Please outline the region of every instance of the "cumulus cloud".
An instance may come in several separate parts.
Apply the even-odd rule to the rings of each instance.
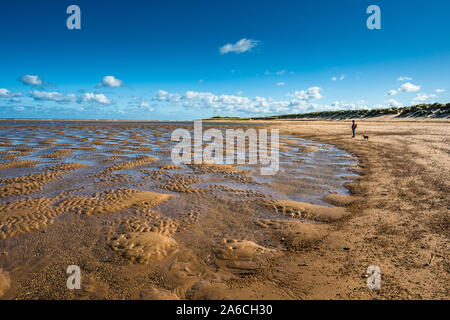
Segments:
[[[407,82],[403,84],[396,90],[391,90],[386,94],[387,96],[396,95],[397,93],[404,92],[416,92],[420,90],[421,86],[419,85],[415,85],[409,82]]]
[[[397,91],[395,90],[391,90],[385,95],[389,96],[398,94],[397,93]]]
[[[342,101],[336,101],[329,105],[316,106],[316,109],[323,111],[347,110],[352,110],[368,108],[366,101],[362,100],[360,100],[356,102],[357,103]]]
[[[129,107],[131,111],[154,111],[155,109],[146,99],[138,97],[134,97],[129,103]]]
[[[0,98],[10,98],[10,99],[22,96],[22,94],[17,92],[12,92],[9,90],[5,88],[0,88]]]
[[[75,102],[77,97],[73,94],[66,95],[62,93],[58,92],[51,92],[34,90],[30,92],[30,96],[36,100],[46,101],[63,102]]]
[[[146,110],[149,111],[154,111],[154,108],[147,102],[142,102],[138,105],[140,109],[141,108]]]
[[[153,99],[154,101],[165,102],[178,102],[180,98],[180,95],[176,94],[172,94],[160,89],[161,90],[158,90],[154,98]]]
[[[298,100],[301,101],[309,102],[312,100],[318,99],[322,98],[322,96],[319,92],[323,89],[319,87],[312,87],[306,90],[296,91],[295,91],[293,95],[291,94],[286,95],[289,97],[293,97]]]
[[[436,95],[434,94],[419,93],[411,102],[413,104],[419,104],[431,98],[436,97]]]
[[[40,78],[39,76],[35,75],[23,75],[19,80],[26,85],[37,86],[43,85],[44,83]]]
[[[102,82],[98,84],[98,87],[107,87],[112,88],[121,87],[123,82],[123,81],[118,79],[113,76],[105,76],[104,78],[103,76]]]
[[[403,92],[415,92],[420,90],[421,86],[419,85],[415,85],[409,82],[408,82],[404,84],[398,89],[398,91]]]
[[[106,104],[110,104],[113,102],[103,94],[90,93],[86,93],[78,97],[74,94],[66,94],[59,92],[53,92],[34,90],[35,91],[30,91],[29,95],[35,100],[42,101],[51,101],[55,102],[64,103],[75,102],[81,104],[93,103]]]
[[[390,100],[386,100],[385,102],[389,108],[390,107],[393,108],[393,107],[398,108],[403,106],[403,104],[394,99],[388,99]]]
[[[235,43],[236,44],[229,44],[231,43],[226,44],[219,49],[219,50],[222,55],[225,54],[232,52],[237,53],[237,54],[246,52],[257,46],[259,43],[259,41],[250,39],[243,38]]]
[[[297,112],[303,111],[310,107],[310,101],[322,98],[320,92],[321,88],[317,87],[313,87],[306,90],[296,91],[290,95],[293,99],[289,100],[280,100],[262,97],[257,96],[253,98],[244,97],[239,95],[225,95],[227,94],[218,95],[208,92],[187,91],[183,94],[175,94],[169,93],[163,90],[159,90],[153,99],[155,101],[174,104],[188,108],[201,109],[211,109],[220,112],[240,112],[254,114],[267,114],[274,113]]]
[[[435,92],[438,93],[442,93],[446,91],[443,89],[436,89]]]
[[[84,93],[79,100],[80,103],[91,103],[91,102],[103,104],[110,104],[113,102],[103,94],[89,93]]]
[[[405,76],[401,76],[396,80],[399,81],[410,81],[413,79],[410,77]]]

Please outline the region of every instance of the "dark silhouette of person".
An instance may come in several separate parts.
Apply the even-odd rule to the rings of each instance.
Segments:
[[[352,120],[352,130],[353,134],[352,138],[356,137],[355,136],[355,132],[357,127],[357,123],[356,125],[355,120]]]

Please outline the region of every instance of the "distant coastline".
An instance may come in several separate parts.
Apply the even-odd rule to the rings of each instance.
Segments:
[[[369,119],[373,120],[377,119],[396,120],[445,120],[450,119],[450,103],[445,104],[436,103],[432,104],[423,104],[405,107],[397,108],[369,109],[324,111],[296,114],[291,114],[275,115],[260,117],[245,117],[215,116],[210,118],[200,119],[204,121],[231,121],[280,120],[328,120]],[[144,123],[181,123],[192,122],[197,119],[189,120],[154,120],[132,119],[123,120],[111,119],[45,119],[23,118],[0,118],[0,123],[13,121],[18,122],[25,122],[29,121],[40,122],[87,122],[110,123],[124,123],[135,122]]]

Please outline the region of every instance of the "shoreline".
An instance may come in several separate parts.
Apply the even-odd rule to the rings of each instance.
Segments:
[[[122,123],[175,123],[173,124],[182,123],[189,123],[195,121],[200,120],[204,123],[234,123],[238,124],[253,123],[259,123],[264,124],[281,122],[279,123],[300,122],[328,122],[332,123],[347,122],[354,120],[360,122],[411,122],[415,123],[419,122],[436,123],[450,123],[450,119],[448,118],[409,117],[383,116],[376,116],[378,117],[366,118],[331,119],[310,118],[288,119],[265,120],[259,119],[205,119],[183,120],[126,120],[104,119],[48,119],[18,118],[0,118],[0,123],[13,121],[18,122],[64,122],[68,123],[75,122]]]
[[[294,121],[268,121],[267,125],[274,128],[282,122],[281,132],[295,134],[303,138],[334,145],[356,156],[361,164],[360,177],[346,184],[354,201],[341,205],[352,212],[351,216],[337,223],[337,228],[312,255],[311,264],[302,274],[313,280],[307,282],[314,288],[305,298],[314,299],[448,299],[449,286],[445,274],[449,273],[448,247],[449,241],[449,212],[445,208],[449,207],[448,195],[449,159],[448,155],[449,129],[440,120],[441,126],[435,128],[430,121],[416,122],[409,121],[404,124],[386,121],[382,128],[379,121],[357,120],[360,124],[356,139],[351,138],[348,121],[322,121],[320,125],[335,126],[327,132],[315,121],[305,121],[301,127]],[[378,265],[381,269],[383,283],[381,290],[371,291],[365,288],[366,268],[370,265]],[[318,275],[313,271],[317,268],[328,270],[324,275]],[[438,154],[427,160],[431,149]],[[369,135],[369,142],[362,139],[362,133]],[[317,130],[308,130],[308,125],[317,127]],[[336,269],[343,273],[336,278]],[[422,215],[416,214],[420,207]],[[429,162],[434,162],[434,168]],[[442,184],[436,184],[440,179]]]
[[[437,122],[358,121],[357,138],[351,139],[350,121],[289,121],[283,120],[260,123],[266,128],[279,128],[281,133],[323,144],[332,145],[351,154],[358,159],[358,176],[345,184],[351,196],[327,197],[323,199],[338,208],[330,210],[299,202],[282,200],[253,202],[228,202],[224,199],[200,202],[207,194],[201,195],[202,187],[190,186],[194,180],[181,187],[170,183],[165,186],[180,191],[170,203],[158,205],[160,195],[128,192],[111,196],[120,200],[114,208],[102,200],[89,198],[90,192],[81,191],[84,199],[110,214],[125,208],[124,215],[133,214],[126,207],[140,202],[141,197],[155,197],[156,210],[172,212],[185,207],[177,198],[189,200],[197,212],[192,216],[173,217],[180,225],[175,224],[157,239],[167,246],[167,260],[148,269],[145,265],[126,265],[126,261],[110,250],[92,223],[102,217],[64,213],[72,207],[64,207],[61,223],[45,226],[47,233],[33,232],[21,236],[28,254],[41,250],[58,252],[75,227],[85,231],[71,236],[78,241],[72,243],[82,251],[86,243],[103,243],[98,250],[111,259],[109,263],[95,264],[103,272],[90,280],[98,295],[105,294],[111,279],[117,276],[145,274],[151,270],[164,273],[166,278],[156,287],[144,288],[140,294],[147,298],[234,299],[446,299],[450,290],[447,282],[449,270],[449,204],[448,195],[450,128],[447,123]],[[295,232],[303,234],[297,238],[283,230],[283,216],[292,214],[310,210],[319,223],[325,218],[326,224],[306,224]],[[57,284],[66,275],[53,272],[56,265],[62,271],[59,260],[55,258],[45,272],[25,269],[18,275],[24,282],[31,270],[40,277],[50,276]],[[368,267],[376,265],[381,269],[381,290],[369,290],[366,285]],[[38,297],[69,298],[63,287],[56,292],[36,282],[29,290],[34,290]],[[123,283],[119,293],[111,290],[111,297],[139,297],[133,277],[127,283]],[[279,191],[301,194],[306,191],[301,180],[294,186],[289,179],[272,186]],[[215,236],[200,255],[185,248],[184,243],[210,239],[210,231]],[[210,263],[229,271],[229,262],[248,272],[230,278],[228,273],[213,273]],[[111,170],[121,170],[155,161],[149,158],[141,158],[111,166]],[[219,240],[228,232],[233,235],[229,239],[239,252],[237,256],[230,255]],[[185,264],[189,270],[211,273],[216,285],[194,275],[185,275]],[[70,258],[94,264],[98,257],[94,252],[87,251],[82,255],[75,255]],[[184,265],[174,262],[170,256],[178,243]],[[1,260],[11,259],[19,263],[23,254],[17,250]],[[113,238],[113,250],[122,250],[124,238]],[[200,168],[230,175],[232,168]],[[266,209],[258,204],[268,205],[271,221],[257,214]],[[24,297],[20,292],[10,292],[5,298]],[[110,172],[95,169],[99,177],[105,178]],[[135,139],[125,140],[124,148],[129,148]],[[112,224],[110,232],[116,233],[120,225]],[[96,136],[96,144],[102,147],[101,137]],[[61,167],[57,170],[74,170],[78,168]],[[187,229],[176,235],[177,227]],[[80,166],[79,170],[90,171],[89,167]],[[202,227],[194,228],[198,218]],[[315,184],[324,178],[316,175]],[[85,205],[83,210],[90,211],[92,206]],[[369,141],[363,140],[362,134],[369,136]],[[249,264],[248,257],[258,264]],[[61,192],[56,184],[52,190]],[[6,250],[14,241],[8,240]],[[195,193],[183,193],[184,188]],[[279,251],[273,256],[277,243]],[[167,221],[167,217],[161,216],[162,222]],[[108,133],[102,129],[107,141]],[[177,175],[170,177],[175,183]],[[162,144],[166,139],[159,135]],[[209,260],[212,253],[216,260]],[[178,169],[167,166],[166,170]],[[252,215],[242,214],[248,210]],[[248,194],[250,200],[254,195]]]

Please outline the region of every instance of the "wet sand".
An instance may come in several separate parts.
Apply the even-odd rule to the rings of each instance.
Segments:
[[[300,298],[313,299],[450,299],[449,226],[450,121],[446,120],[439,121],[419,120],[401,121],[389,119],[378,121],[358,121],[357,138],[350,138],[350,121],[328,121],[272,122],[273,126],[304,138],[332,144],[351,153],[359,159],[361,176],[347,185],[351,193],[351,199],[334,196],[331,202],[344,207],[352,213],[349,217],[336,224],[336,229],[308,254],[296,255],[284,270],[281,279],[289,280],[292,292],[296,292]],[[367,290],[366,285],[366,270],[369,265],[379,265],[382,275],[381,290]],[[364,141],[362,134],[369,136],[369,141]],[[297,268],[297,263],[303,267]]]
[[[282,129],[281,142],[280,172],[272,177],[260,176],[256,167],[215,165],[173,165],[170,160],[170,134],[176,128],[189,125],[161,123],[134,124],[126,123],[14,123],[0,126],[0,298],[5,299],[281,299],[448,298],[448,214],[449,122],[360,122],[359,131],[370,136],[369,141],[350,138],[347,122],[303,121],[257,123],[248,127],[276,127]],[[378,265],[383,273],[381,290],[367,290],[365,272],[368,265]],[[79,265],[82,272],[82,290],[68,290],[66,268],[70,265]],[[220,128],[227,126],[222,123],[215,123]]]

